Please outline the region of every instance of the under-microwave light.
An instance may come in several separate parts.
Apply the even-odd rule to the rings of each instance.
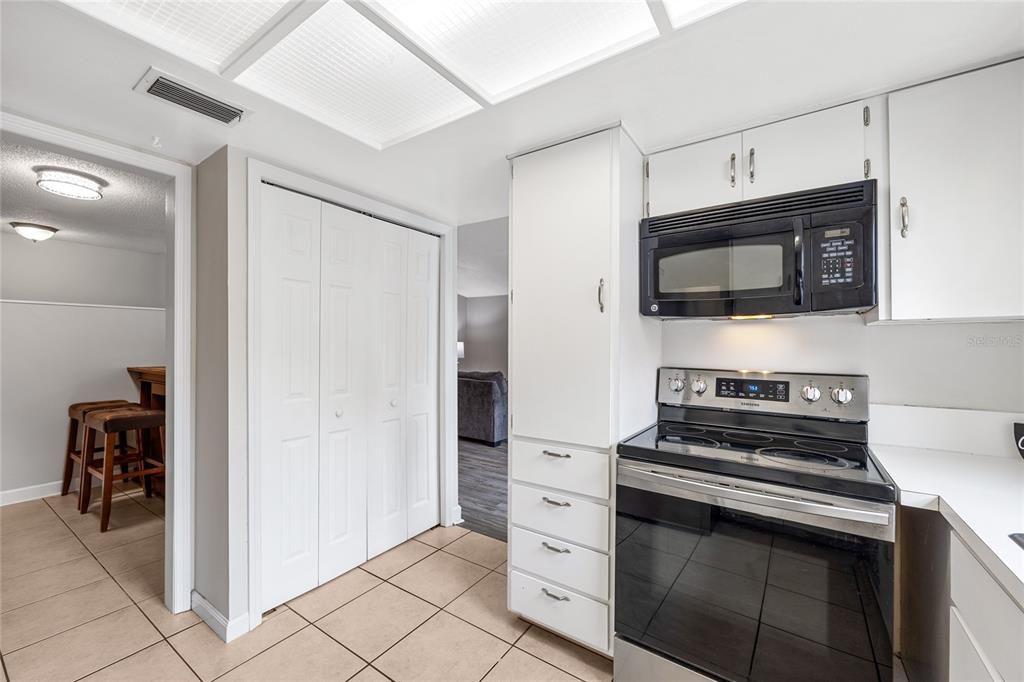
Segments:
[[[774,316],[770,314],[756,314],[752,315],[744,315],[730,316],[730,320],[757,320],[772,319]]]

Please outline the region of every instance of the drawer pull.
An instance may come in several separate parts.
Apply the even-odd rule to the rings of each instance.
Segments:
[[[562,548],[556,547],[550,544],[545,541],[542,541],[542,546],[547,549],[551,551],[556,553],[563,554],[571,553],[571,550],[568,548]]]
[[[552,599],[558,601],[570,601],[570,597],[566,595],[557,595],[551,592],[546,588],[542,587],[541,590],[543,594]]]
[[[546,496],[543,496],[542,499],[547,504],[558,507],[570,507],[571,503],[567,501],[564,502],[551,499]]]
[[[542,453],[547,456],[555,458],[570,458],[573,456],[568,453],[560,453],[547,450],[543,450]]]

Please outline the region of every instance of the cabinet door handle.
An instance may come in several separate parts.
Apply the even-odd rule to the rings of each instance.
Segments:
[[[910,222],[908,201],[905,196],[900,198],[901,238],[907,238],[909,229],[909,220]]]
[[[542,593],[548,597],[557,601],[570,601],[570,597],[566,595],[558,595],[551,592],[546,588],[542,587],[541,589]]]
[[[568,453],[560,453],[548,450],[543,450],[542,453],[547,456],[555,458],[570,458],[573,456]]]
[[[558,507],[570,507],[572,503],[565,501],[559,501],[551,499],[546,496],[543,496],[542,499],[547,504]]]
[[[735,188],[736,180],[736,154],[732,153],[730,157],[730,186]]]
[[[550,551],[561,554],[567,554],[572,552],[569,548],[561,548],[554,546],[550,544],[545,541],[542,541],[542,546]]]
[[[597,298],[599,306],[600,312],[605,312],[605,307],[603,298],[605,282],[603,278],[598,281],[599,283],[597,293]]]
[[[755,150],[752,146],[749,151],[749,179],[752,184],[755,180]]]

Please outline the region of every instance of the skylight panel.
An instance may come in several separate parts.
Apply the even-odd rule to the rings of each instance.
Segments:
[[[220,71],[229,57],[250,40],[287,4],[287,0],[64,0],[67,4],[116,28],[210,70]]]
[[[662,0],[674,29],[678,29],[701,20],[742,2],[744,0]]]
[[[498,102],[583,68],[657,37],[658,31],[644,0],[608,0],[592,2],[469,0],[379,0],[369,4],[372,8],[456,76],[491,102]]]
[[[381,30],[340,0],[333,0],[319,10],[259,59],[235,80],[242,85],[374,147],[386,147],[480,109],[478,104]]]

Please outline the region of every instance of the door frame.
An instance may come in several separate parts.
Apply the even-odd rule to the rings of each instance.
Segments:
[[[194,582],[193,563],[194,539],[194,313],[193,170],[191,166],[173,160],[6,112],[0,112],[0,130],[169,176],[173,182],[173,204],[168,203],[166,209],[168,226],[174,224],[170,235],[173,263],[173,287],[171,303],[166,310],[168,353],[167,413],[172,427],[167,431],[168,450],[172,455],[167,462],[167,512],[165,521],[164,603],[173,614],[191,609],[191,594]]]
[[[260,466],[262,462],[257,427],[260,412],[258,372],[252,359],[258,357],[257,321],[259,296],[258,256],[259,252],[260,185],[265,182],[408,228],[438,236],[440,240],[440,278],[438,366],[438,442],[440,525],[448,526],[462,522],[461,508],[458,504],[457,439],[457,300],[456,296],[457,252],[456,228],[359,193],[250,157],[247,161],[247,285],[248,289],[247,340],[248,420],[248,496],[249,628],[254,630],[262,621],[260,598],[261,578]]]

